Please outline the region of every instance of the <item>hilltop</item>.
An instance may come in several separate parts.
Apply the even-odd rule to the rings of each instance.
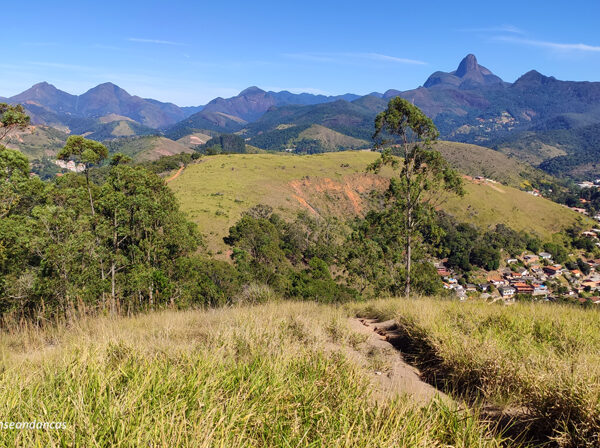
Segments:
[[[189,147],[180,143],[170,140],[164,137],[156,136],[144,136],[140,137],[134,137],[127,139],[120,139],[107,142],[107,146],[111,153],[122,153],[131,157],[136,162],[156,160],[161,157],[185,153],[193,153],[194,151]]]
[[[378,157],[377,153],[366,151],[347,151],[306,156],[279,154],[242,154],[205,157],[198,163],[189,165],[178,178],[169,184],[189,218],[199,224],[201,231],[207,235],[209,247],[214,250],[224,250],[222,239],[244,210],[260,203],[269,205],[284,216],[290,217],[301,209],[314,215],[347,217],[366,213],[370,206],[370,191],[375,190],[383,191],[387,186],[386,171],[381,176],[365,173],[366,167]],[[565,207],[508,186],[486,181],[482,182],[466,179],[466,197],[449,201],[444,209],[459,218],[482,228],[488,228],[498,223],[506,223],[516,230],[525,230],[545,238],[576,222],[579,215]]]

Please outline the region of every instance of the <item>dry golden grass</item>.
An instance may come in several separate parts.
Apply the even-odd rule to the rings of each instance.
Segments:
[[[0,413],[3,421],[65,421],[66,430],[0,430],[0,446],[102,446],[277,447],[281,446],[430,447],[442,446],[475,447],[500,446],[500,440],[473,414],[436,401],[421,408],[406,397],[393,396],[383,402],[370,399],[372,388],[362,367],[343,354],[361,342],[347,328],[347,313],[342,309],[310,303],[279,302],[256,306],[206,311],[160,312],[129,318],[102,318],[84,319],[68,327],[23,332],[0,336]]]
[[[525,408],[537,430],[550,435],[559,446],[600,446],[600,310],[541,303],[520,303],[510,306],[486,303],[481,301],[463,302],[422,298],[414,300],[397,299],[378,301],[356,306],[353,311],[359,315],[385,320],[394,318],[408,342],[406,348],[427,376],[445,382],[448,388],[471,394],[479,394],[487,402],[514,409]]]
[[[272,206],[275,211],[287,218],[291,218],[300,210],[336,216],[344,220],[350,219],[369,208],[368,193],[374,189],[385,190],[391,171],[384,170],[381,177],[365,174],[366,167],[380,156],[372,151],[345,151],[304,156],[285,154],[234,154],[205,157],[198,163],[188,166],[178,178],[169,184],[180,202],[182,210],[195,222],[206,236],[208,247],[215,252],[228,250],[222,239],[244,211],[260,203]],[[580,215],[563,206],[510,187],[495,184],[481,185],[466,181],[466,196],[459,198],[452,198],[443,206],[444,210],[465,221],[482,228],[488,228],[503,222],[516,230],[525,230],[547,240],[553,234],[573,224]],[[475,168],[463,161],[466,170],[470,172]],[[440,148],[454,146],[444,142]],[[477,158],[479,164],[486,163]],[[482,151],[496,152],[481,148]]]

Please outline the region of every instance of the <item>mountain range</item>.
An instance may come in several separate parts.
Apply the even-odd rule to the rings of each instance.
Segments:
[[[148,135],[161,135],[176,140],[195,133],[239,133],[252,145],[265,149],[280,150],[292,148],[300,152],[316,152],[369,146],[375,115],[385,108],[390,98],[400,96],[414,103],[433,119],[443,138],[451,140],[488,146],[554,172],[563,170],[565,174],[591,174],[596,172],[592,162],[600,155],[595,132],[600,125],[600,83],[564,81],[543,75],[534,70],[527,72],[513,83],[506,82],[478,62],[474,55],[469,54],[450,72],[435,72],[418,88],[406,91],[392,89],[363,96],[352,94],[329,96],[300,93],[265,91],[257,87],[249,87],[233,98],[216,98],[204,106],[184,107],[132,95],[112,83],[101,84],[80,95],[72,95],[44,82],[3,101],[23,104],[32,118],[32,123],[52,127],[68,133],[83,134],[99,140]]]

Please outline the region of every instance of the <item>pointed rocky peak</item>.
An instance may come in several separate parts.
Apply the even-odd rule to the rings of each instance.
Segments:
[[[503,84],[502,79],[495,75],[485,67],[479,64],[474,54],[469,54],[462,59],[457,69],[452,72],[443,72],[439,71],[432,74],[427,80],[424,85],[425,89],[437,86],[444,88],[456,88],[466,90],[479,88],[480,86],[493,85],[499,85]]]
[[[460,63],[455,73],[455,75],[461,78],[465,76],[467,73],[480,71],[479,68],[480,67],[477,61],[476,56],[472,54],[468,54]]]

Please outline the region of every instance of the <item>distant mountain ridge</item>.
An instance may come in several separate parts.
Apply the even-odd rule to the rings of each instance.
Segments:
[[[400,96],[415,104],[433,119],[444,139],[489,146],[538,166],[557,172],[565,164],[555,157],[567,156],[571,172],[600,175],[600,164],[589,163],[595,158],[600,159],[600,148],[594,135],[595,126],[600,124],[600,82],[562,81],[531,69],[513,83],[506,82],[478,62],[474,54],[467,54],[453,71],[432,73],[420,88],[404,91],[392,89],[363,96],[352,94],[330,96],[301,93],[265,91],[253,85],[232,98],[216,98],[204,106],[184,107],[132,95],[112,83],[104,83],[79,96],[64,92],[47,83],[41,83],[4,101],[24,104],[34,124],[45,124],[69,133],[84,134],[96,139],[113,139],[125,135],[162,135],[176,140],[192,134],[240,133],[249,144],[264,148],[285,149],[300,142],[311,151],[333,147],[332,142],[353,142],[349,147],[356,147],[356,139],[369,143],[373,130],[373,120],[376,114],[385,108],[390,98]],[[582,150],[585,154],[586,168],[577,165]],[[570,136],[577,141],[577,145],[566,144]]]
[[[78,96],[67,93],[46,82],[42,82],[19,94],[7,99],[11,103],[22,103],[26,108],[37,107],[48,113],[52,114],[54,120],[66,125],[74,117],[92,119],[98,119],[109,114],[116,114],[128,117],[145,126],[156,128],[166,127],[185,118],[185,112],[174,104],[145,99],[130,94],[114,84],[110,83],[101,84]],[[54,125],[55,124],[46,120],[40,110],[33,110],[33,123]]]
[[[46,82],[41,82],[22,92],[9,98],[0,97],[0,101],[24,105],[32,117],[32,123],[71,129],[75,121],[81,125],[84,120],[97,120],[109,115],[117,115],[132,119],[142,125],[159,130],[167,128],[197,113],[206,112],[198,118],[202,118],[208,123],[203,123],[207,128],[228,129],[227,120],[223,116],[231,116],[231,122],[255,121],[272,106],[295,104],[310,105],[343,99],[352,100],[360,95],[349,94],[337,96],[329,96],[306,93],[295,94],[287,91],[277,92],[267,92],[257,87],[247,88],[238,95],[229,99],[216,98],[205,105],[181,107],[174,104],[132,95],[118,86],[109,82],[101,84],[80,95],[73,95],[63,91]],[[75,125],[77,132],[81,132],[80,126]],[[88,121],[86,125],[91,125],[92,121]]]

